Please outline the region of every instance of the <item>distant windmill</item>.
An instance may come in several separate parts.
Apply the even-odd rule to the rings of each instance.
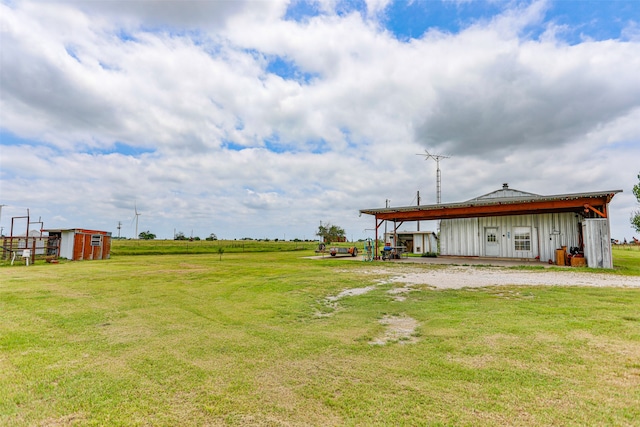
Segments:
[[[134,213],[135,211],[134,217],[132,221],[132,223],[134,219],[136,224],[135,227],[135,237],[133,238],[137,239],[138,237],[138,218],[141,214],[137,212],[137,205],[134,201]]]
[[[437,199],[437,204],[441,204],[441,173],[440,169],[439,164],[440,159],[450,158],[450,156],[438,155],[429,153],[425,148],[425,154],[416,154],[421,156],[425,156],[425,160],[432,159],[436,161],[437,169],[436,187]]]

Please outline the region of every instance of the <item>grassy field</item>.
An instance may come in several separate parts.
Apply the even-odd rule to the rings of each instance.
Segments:
[[[226,253],[269,252],[314,250],[319,246],[317,242],[270,241],[244,240],[223,240],[209,241],[201,240],[197,241],[155,240],[113,240],[112,253],[113,257],[128,255],[158,255],[197,254]]]
[[[623,274],[640,276],[640,246],[636,245],[619,245],[612,248],[612,253],[615,272]]]
[[[304,259],[311,248],[225,250],[222,258],[218,252],[131,256],[115,245],[112,260],[0,268],[0,425],[261,425],[639,425],[640,415],[640,290],[566,287],[507,287],[467,290],[435,291],[425,288],[409,293],[404,301],[395,301],[386,291],[397,286],[383,281],[403,266],[372,263]],[[379,346],[370,343],[387,328],[379,321],[389,318],[414,318],[418,326],[409,339],[403,338]],[[614,256],[617,271],[635,275],[640,264],[640,251],[615,249]],[[325,299],[344,290],[375,286],[370,292],[333,301]]]

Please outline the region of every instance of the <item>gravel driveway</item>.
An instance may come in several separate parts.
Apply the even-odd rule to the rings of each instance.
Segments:
[[[427,271],[418,271],[414,269],[410,269],[403,273],[394,275],[389,281],[395,283],[403,283],[413,285],[424,284],[439,289],[449,289],[472,288],[506,285],[543,285],[566,286],[617,287],[640,288],[640,277],[621,276],[603,273],[557,272],[546,271],[540,272],[517,270],[511,270],[500,268],[481,268],[469,266],[452,266],[446,268]]]

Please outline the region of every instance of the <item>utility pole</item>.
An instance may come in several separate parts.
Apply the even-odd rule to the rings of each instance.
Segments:
[[[118,228],[118,238],[119,240],[121,236],[120,235],[121,226],[122,224],[120,220],[118,223],[117,230]]]
[[[417,205],[419,208],[420,204],[420,193],[418,189],[417,194]],[[420,221],[417,221],[417,231],[420,231]]]
[[[385,219],[385,233],[383,237],[386,243],[387,226],[387,222]],[[389,208],[390,202],[389,198],[388,200],[387,198],[385,201],[385,207],[388,208]]]

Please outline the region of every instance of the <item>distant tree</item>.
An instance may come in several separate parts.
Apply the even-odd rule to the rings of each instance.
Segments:
[[[345,230],[338,226],[327,223],[327,224],[319,226],[318,231],[316,235],[321,237],[324,241],[326,243],[341,241],[345,241]]]
[[[183,232],[180,231],[175,234],[174,240],[187,240]]]
[[[148,240],[152,240],[156,238],[156,235],[147,230],[140,233],[139,233],[138,237],[139,239]]]
[[[634,229],[638,232],[640,233],[640,209],[636,209],[633,213],[631,217],[631,224]],[[640,202],[640,174],[639,172],[638,177],[639,183],[634,186],[633,188],[633,192],[639,204]]]
[[[215,233],[211,233],[205,240],[210,241],[214,241],[218,240],[218,239]]]
[[[224,253],[224,248],[222,247],[220,247],[218,248],[219,258],[220,256],[219,260],[221,261],[223,253]]]

